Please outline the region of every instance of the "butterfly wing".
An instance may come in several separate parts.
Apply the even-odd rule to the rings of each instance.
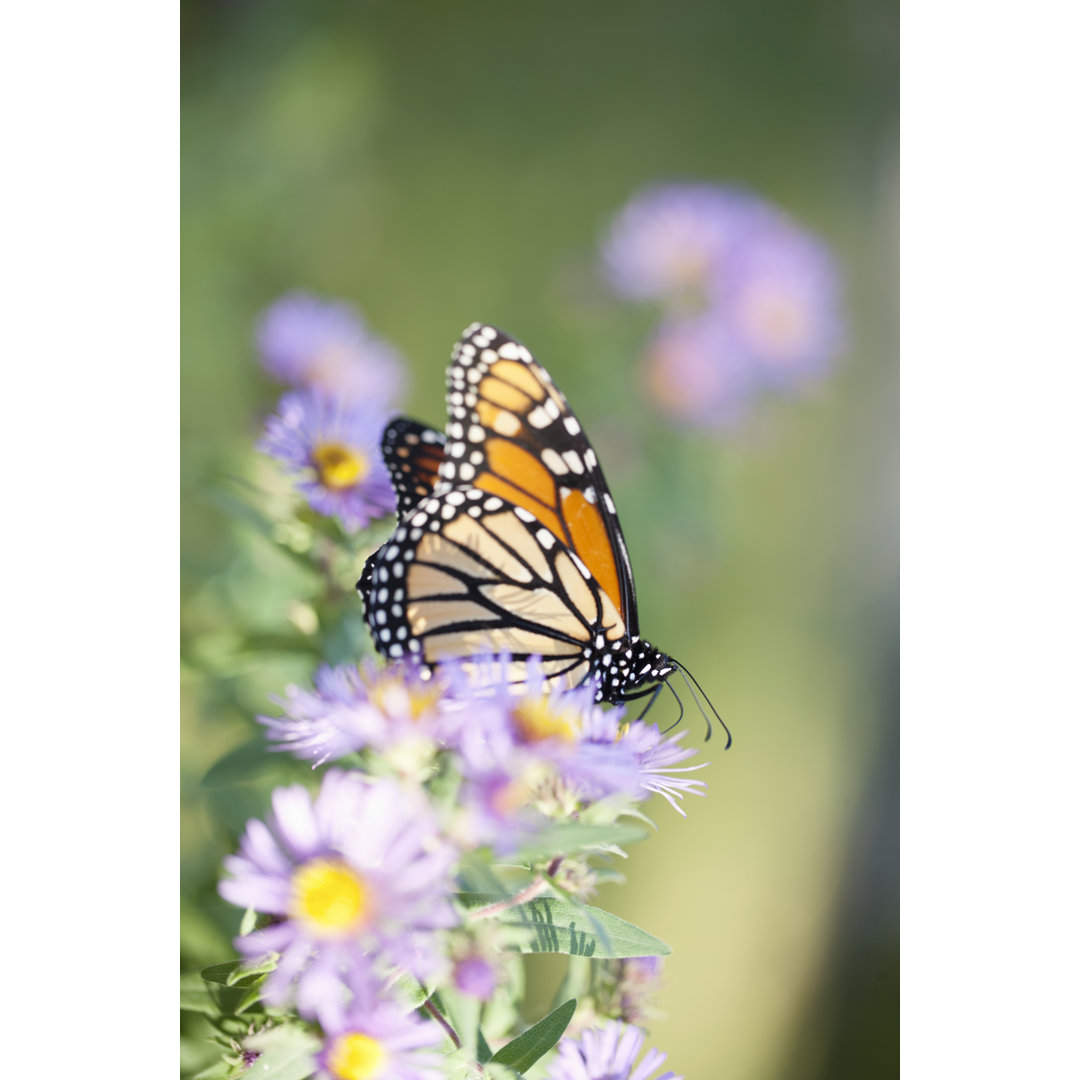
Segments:
[[[443,434],[407,417],[399,417],[389,423],[383,434],[381,450],[383,458],[392,480],[397,500],[397,515],[400,520],[414,509],[421,499],[432,493],[438,478],[438,471],[444,459],[445,438]]]
[[[474,489],[501,499],[532,514],[554,541],[576,556],[610,599],[631,637],[638,634],[636,599],[629,557],[610,492],[594,452],[581,425],[544,368],[537,363],[527,349],[507,334],[476,322],[468,328],[454,348],[447,376],[448,423],[445,456],[439,470],[439,480],[454,489]]]
[[[475,487],[442,489],[423,499],[367,563],[359,587],[365,602],[367,620],[379,651],[392,659],[410,655],[430,664],[504,652],[511,656],[510,680],[523,681],[526,658],[536,654],[548,681],[573,687],[586,678],[602,651],[617,647],[625,637],[625,625],[609,597],[577,555],[571,551],[531,512]]]

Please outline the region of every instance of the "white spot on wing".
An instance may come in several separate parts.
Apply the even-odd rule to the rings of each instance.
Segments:
[[[567,471],[567,466],[563,458],[556,451],[549,447],[545,447],[541,452],[541,458],[544,463],[551,471],[557,475],[564,475]]]

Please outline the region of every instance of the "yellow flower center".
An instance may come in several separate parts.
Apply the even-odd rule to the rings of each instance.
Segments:
[[[414,723],[438,702],[440,695],[440,689],[434,685],[429,685],[422,688],[410,688],[402,678],[381,676],[368,684],[370,701],[381,711],[388,716],[407,714]]]
[[[573,710],[552,711],[547,697],[522,701],[513,711],[512,716],[521,737],[527,742],[534,742],[551,738],[555,738],[565,741],[574,741],[578,733]]]
[[[323,858],[311,860],[297,869],[292,878],[291,914],[315,934],[322,937],[344,936],[358,928],[368,911],[370,904],[369,890],[361,878],[340,860]]]
[[[381,1075],[387,1055],[385,1050],[379,1042],[364,1034],[354,1032],[335,1039],[327,1055],[327,1066],[334,1077],[340,1080],[374,1080]]]
[[[362,480],[371,469],[367,458],[363,453],[339,443],[322,443],[313,450],[313,460],[323,485],[333,490],[342,490],[353,486]]]

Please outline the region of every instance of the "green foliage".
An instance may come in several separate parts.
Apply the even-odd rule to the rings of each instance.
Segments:
[[[493,917],[505,926],[522,931],[525,939],[516,946],[522,953],[563,953],[574,956],[585,956],[597,959],[670,955],[671,950],[664,942],[621,918],[595,907],[550,897],[542,897],[499,911]],[[481,908],[499,901],[500,897],[484,894],[459,894],[459,901],[468,908]]]
[[[250,1011],[263,1012],[263,1007],[259,1002],[259,992],[267,972],[273,969],[273,961],[259,965],[243,967],[239,961],[231,961],[181,975],[180,990],[180,1006],[182,1010],[196,1012],[209,1016],[239,1016]]]
[[[622,854],[621,846],[641,841],[648,835],[645,830],[635,826],[618,824],[610,825],[593,825],[570,822],[556,824],[521,845],[519,854],[533,861],[548,857],[563,856],[587,852],[608,852]]]
[[[244,1041],[244,1049],[259,1052],[254,1074],[262,1080],[305,1080],[314,1070],[314,1056],[321,1042],[309,1030],[297,1024],[284,1024],[251,1036]]]
[[[577,1005],[576,1000],[569,1000],[554,1010],[532,1027],[504,1046],[492,1056],[491,1060],[512,1067],[521,1073],[525,1073],[557,1044],[573,1016]]]

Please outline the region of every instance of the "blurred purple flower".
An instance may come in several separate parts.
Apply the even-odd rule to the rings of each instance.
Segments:
[[[644,1032],[634,1026],[612,1021],[600,1027],[584,1031],[579,1040],[563,1038],[558,1045],[558,1055],[549,1068],[548,1080],[685,1080],[669,1070],[654,1079],[653,1074],[666,1060],[666,1054],[651,1048],[635,1068],[634,1063],[644,1043]]]
[[[440,1080],[445,1076],[445,1054],[435,1049],[447,1039],[438,1023],[421,1019],[392,1002],[376,1000],[362,993],[354,996],[346,1011],[322,1024],[326,1042],[316,1058],[318,1080]]]
[[[845,328],[840,299],[840,277],[829,249],[767,201],[740,189],[706,184],[668,184],[647,188],[631,199],[615,220],[603,250],[606,273],[614,292],[631,300],[662,300],[666,314],[643,358],[642,377],[647,396],[672,418],[715,430],[736,427],[763,391],[790,391],[821,376],[844,346]]]
[[[763,382],[776,389],[788,389],[819,377],[844,347],[845,330],[841,314],[839,276],[832,256],[824,245],[795,225],[778,217],[771,227],[763,228],[740,253],[736,268],[719,293],[727,321],[755,365]]]
[[[498,982],[498,971],[492,960],[479,955],[471,955],[456,961],[453,970],[454,984],[458,990],[467,995],[482,1000],[490,1000],[494,993]]]
[[[382,753],[399,771],[411,774],[424,767],[459,723],[458,716],[446,717],[441,683],[414,663],[403,661],[383,666],[369,658],[359,665],[322,666],[315,672],[313,692],[293,685],[286,688],[285,696],[271,698],[285,711],[283,717],[258,717],[276,748],[320,764],[369,747]]]
[[[705,763],[693,766],[681,766],[677,764],[697,754],[695,749],[681,747],[677,744],[689,733],[685,730],[669,738],[664,738],[657,725],[636,721],[624,725],[622,710],[602,711],[598,709],[586,718],[583,728],[583,754],[607,746],[614,748],[634,762],[634,780],[622,790],[636,801],[643,801],[654,793],[662,795],[679,814],[685,817],[685,812],[675,799],[682,799],[686,792],[704,796],[707,785],[704,781],[678,775],[705,767]]]
[[[758,373],[753,359],[733,332],[728,320],[714,309],[693,318],[663,323],[645,350],[641,376],[646,396],[671,418],[709,429],[733,429],[745,419],[758,387]]]
[[[632,300],[657,300],[693,307],[703,307],[717,278],[722,278],[737,247],[761,216],[765,208],[760,201],[742,191],[701,183],[676,183],[648,187],[633,197],[618,214],[603,246],[603,264],[609,281],[616,294]]]
[[[617,975],[614,996],[619,1018],[633,1024],[649,1020],[656,1014],[651,1002],[660,987],[663,963],[662,957],[627,958],[616,962]]]
[[[394,511],[396,503],[391,480],[381,458],[380,443],[387,416],[379,407],[365,403],[344,404],[316,391],[307,390],[286,394],[279,403],[277,414],[270,417],[257,448],[279,460],[297,476],[296,485],[316,512],[337,518],[348,531],[364,529],[372,521]]]
[[[285,1004],[294,986],[299,1012],[331,1024],[341,1017],[346,985],[398,964],[422,979],[437,966],[432,933],[458,921],[449,900],[454,852],[438,838],[437,824],[422,795],[391,780],[371,780],[361,774],[330,770],[316,798],[300,785],[274,789],[270,821],[249,820],[238,854],[224,860],[231,877],[219,884],[222,897],[234,904],[278,917],[276,922],[235,940],[236,948],[246,959],[259,959],[275,951],[281,956],[262,994],[272,1004]]]
[[[343,401],[371,401],[389,409],[400,397],[405,383],[405,369],[397,352],[388,344],[369,333],[356,309],[346,303],[325,300],[298,291],[281,297],[263,312],[257,324],[256,343],[263,366],[274,377],[292,386],[316,388]]]

